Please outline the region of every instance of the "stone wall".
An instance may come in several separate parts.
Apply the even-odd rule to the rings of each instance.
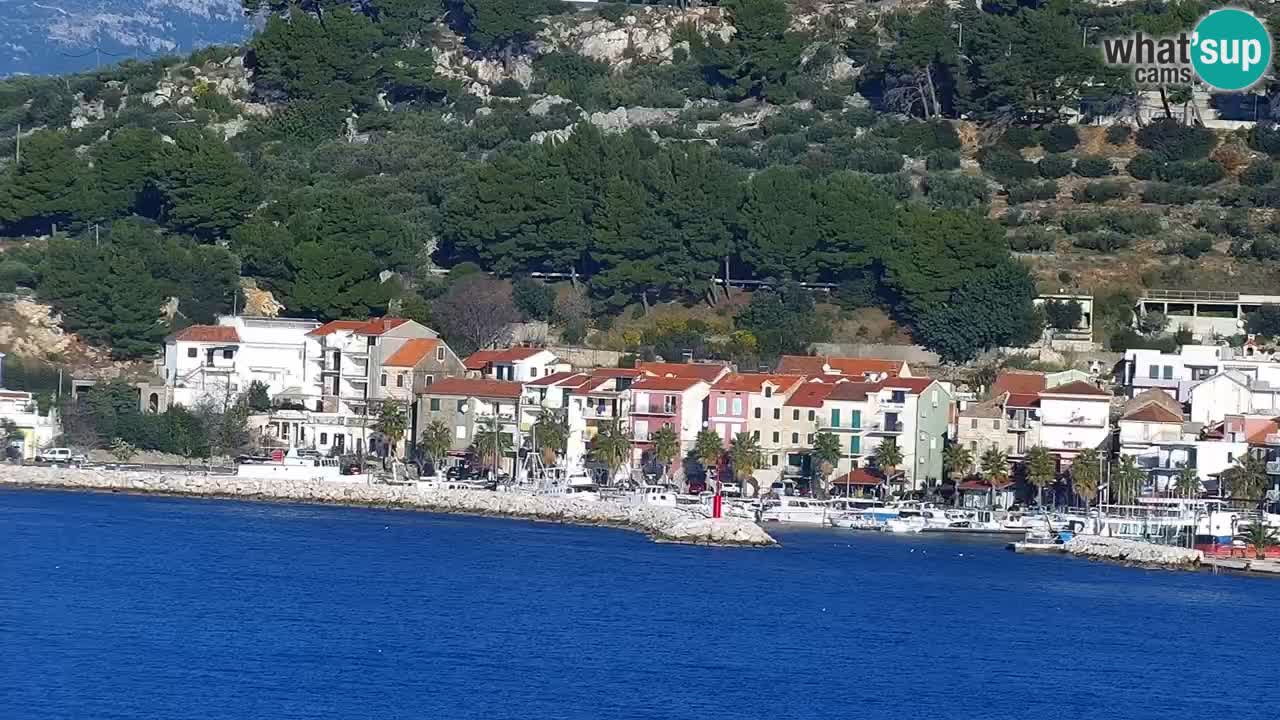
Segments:
[[[1197,568],[1203,560],[1203,553],[1198,550],[1154,544],[1140,541],[1092,535],[1077,535],[1066,543],[1064,549],[1072,555],[1098,559],[1143,565],[1180,568]]]
[[[415,486],[397,486],[327,481],[285,480],[262,480],[223,475],[174,474],[87,469],[10,466],[0,465],[0,486],[119,491],[124,492],[379,507],[529,519],[574,524],[611,526],[644,532],[657,541],[728,546],[769,546],[776,542],[754,522],[737,518],[707,519],[672,508],[649,506],[628,507],[620,504],[559,496],[555,497],[483,491],[420,490]]]

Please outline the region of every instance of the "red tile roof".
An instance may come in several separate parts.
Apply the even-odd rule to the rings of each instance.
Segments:
[[[185,342],[205,342],[228,343],[238,343],[240,339],[235,328],[230,326],[212,325],[192,325],[173,335],[175,340]]]
[[[957,487],[960,490],[978,491],[989,492],[992,488],[992,484],[984,480],[969,480],[960,483]],[[1015,484],[1013,480],[1007,480],[995,485],[995,489],[999,490],[1007,488]]]
[[[1093,385],[1083,381],[1073,381],[1073,382],[1051,388],[1040,393],[1042,397],[1047,396],[1069,395],[1082,396],[1092,396],[1100,398],[1110,398],[1112,394]]]
[[[884,483],[883,479],[871,473],[865,469],[858,468],[851,471],[832,481],[832,485],[848,485],[877,486]]]
[[[340,331],[348,331],[356,334],[370,336],[379,336],[408,322],[407,319],[383,317],[363,321],[353,320],[338,320],[327,323],[309,332],[308,336],[321,337]]]
[[[866,400],[869,394],[877,393],[881,388],[881,383],[849,382],[840,382],[832,385],[831,390],[826,398],[831,400],[844,401],[861,401]]]
[[[719,380],[712,386],[713,390],[741,392],[763,392],[763,386],[767,383],[774,385],[783,393],[804,380],[804,376],[796,375],[786,375],[763,373],[730,373]]]
[[[635,378],[645,374],[641,370],[633,368],[592,368],[589,372],[593,377],[608,378]]]
[[[1038,407],[1040,403],[1040,398],[1038,394],[1028,394],[1008,393],[1006,402],[1006,406],[1018,408],[1027,408]]]
[[[632,389],[639,390],[664,391],[674,391],[683,392],[693,387],[699,383],[706,383],[704,379],[693,377],[644,376],[636,380],[632,385]]]
[[[578,374],[571,371],[562,371],[553,373],[527,382],[526,385],[536,387],[550,386],[559,384],[563,381]]]
[[[996,395],[1002,392],[1007,392],[1013,395],[1024,395],[1037,394],[1046,389],[1047,379],[1044,373],[1032,371],[1007,370],[998,374],[992,386],[992,394]]]
[[[808,407],[821,407],[824,399],[833,391],[835,385],[817,382],[805,382],[785,401],[785,406]]]
[[[515,382],[475,378],[444,378],[427,386],[420,394],[435,396],[440,395],[474,397],[512,399],[518,398],[522,392],[522,384]]]
[[[776,370],[780,373],[813,375],[830,373],[851,376],[863,376],[867,374],[886,374],[894,377],[902,373],[905,362],[871,358],[844,358],[834,357],[783,355]]]
[[[425,339],[415,338],[407,341],[383,363],[387,367],[413,367],[430,354],[439,346],[440,342],[435,339]]]
[[[658,376],[672,376],[682,378],[695,378],[712,384],[729,371],[728,365],[712,363],[683,363],[661,362],[642,362],[637,364],[636,368],[648,374]]]
[[[488,365],[497,363],[504,364],[509,364],[527,359],[545,351],[545,348],[538,348],[519,346],[505,349],[485,350],[477,351],[464,360],[464,365],[469,370],[482,370]]]
[[[1124,415],[1121,419],[1125,421],[1156,423],[1175,423],[1180,424],[1184,421],[1182,415],[1174,413],[1167,408],[1155,403],[1150,403]]]

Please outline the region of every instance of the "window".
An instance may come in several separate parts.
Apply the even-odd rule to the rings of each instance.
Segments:
[[[719,397],[716,404],[717,414],[722,415],[726,414],[727,410],[727,399],[723,397]]]
[[[433,375],[426,375],[425,378],[425,385],[430,385],[433,383],[434,377]]]
[[[380,385],[385,388],[387,384],[387,373],[382,373],[380,377]]]
[[[775,431],[772,435],[772,442],[776,444],[780,442],[780,433]]]
[[[850,443],[850,453],[853,455],[860,455],[860,445],[861,437],[856,435],[851,436]]]
[[[856,409],[852,411],[852,420],[851,427],[854,429],[860,429],[861,425],[861,411]]]
[[[466,440],[466,427],[461,425],[455,427],[455,435],[456,439],[462,440]]]
[[[762,418],[762,412],[761,408],[757,407],[754,411],[754,416],[757,420]]]
[[[993,429],[997,430],[1001,429],[1001,420],[997,419],[993,421]]]
[[[1173,366],[1169,366],[1165,365],[1163,369],[1163,378],[1167,380],[1173,379]]]
[[[740,416],[743,414],[743,410],[742,399],[735,397],[732,401],[732,414],[735,416]]]
[[[814,435],[815,434],[811,433],[807,435],[807,444],[812,445],[814,441]]]
[[[319,438],[319,445],[328,445],[328,437],[327,433],[321,432]]]
[[[775,420],[779,420],[780,418],[781,411],[778,407],[773,410],[773,417]]]
[[[831,413],[831,419],[830,423],[831,427],[836,428],[840,428],[840,410],[832,408]]]
[[[441,406],[439,398],[431,398],[429,402],[429,409],[432,411],[439,411]]]
[[[971,429],[973,430],[977,430],[979,425],[979,422],[977,418],[973,418],[972,420],[971,418]]]
[[[530,378],[534,378],[538,377],[538,369],[536,366],[530,368]]]
[[[929,449],[932,450],[936,448],[936,437],[930,437],[929,440]]]
[[[772,467],[776,467],[779,462],[779,456],[775,454],[776,455],[771,455],[771,459],[770,462]]]
[[[753,432],[753,439],[757,441],[761,440],[760,439],[760,432],[761,431],[757,430]]]
[[[676,412],[677,400],[677,396],[671,395],[665,396],[665,411],[668,413],[672,413]]]
[[[814,421],[816,417],[815,411],[813,410],[809,410],[808,413],[808,420],[810,421]]]
[[[793,411],[793,420],[799,420],[800,418],[800,412],[798,409],[794,410]]]
[[[977,442],[975,441],[971,441],[970,444],[970,448],[971,454],[976,454],[977,452]]]
[[[403,388],[404,386],[405,374],[401,373],[397,375],[397,387]]]
[[[792,440],[791,440],[793,444],[798,444],[799,442],[799,434],[797,433],[792,433]]]
[[[466,411],[466,404],[467,404],[466,400],[458,400],[456,406],[457,412],[461,413]]]
[[[766,385],[764,388],[764,396],[767,398],[771,398],[773,394],[773,387]]]
[[[1159,367],[1154,365],[1149,367],[1149,377],[1152,379],[1159,379]]]
[[[286,440],[289,436],[290,423],[281,423],[281,437]]]
[[[892,391],[891,398],[892,403],[904,403],[906,394],[905,391],[896,390]]]
[[[444,346],[436,347],[436,362],[443,362],[445,358]]]
[[[223,354],[223,359],[233,359],[234,355],[234,351],[231,349],[224,349]]]
[[[197,349],[193,347],[192,348],[188,348],[187,353],[187,357],[193,358],[197,357]]]

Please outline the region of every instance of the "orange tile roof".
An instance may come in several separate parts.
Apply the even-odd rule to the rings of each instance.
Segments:
[[[729,370],[727,365],[711,363],[642,362],[637,364],[636,368],[650,375],[663,376],[672,376],[682,378],[695,378],[710,383],[714,383]]]
[[[593,368],[588,373],[595,377],[606,378],[637,378],[645,373],[641,370],[633,368]]]
[[[240,339],[235,328],[230,326],[212,325],[192,325],[180,331],[173,336],[176,341],[192,342],[238,343]]]
[[[337,320],[329,322],[309,332],[308,336],[321,337],[340,331],[348,331],[356,334],[370,336],[379,336],[410,321],[402,318],[393,318],[383,317],[363,321],[355,320]]]
[[[866,400],[869,394],[876,393],[882,388],[881,383],[849,382],[842,382],[832,385],[826,399],[841,401],[861,401]]]
[[[768,382],[784,392],[804,380],[804,376],[761,373],[730,373],[719,380],[712,386],[713,390],[744,392],[763,392],[763,386]]]
[[[480,350],[467,357],[463,363],[468,370],[481,370],[491,364],[497,363],[508,364],[527,359],[545,351],[545,348],[538,348],[521,346],[502,349]]]
[[[835,385],[817,382],[806,382],[787,399],[784,406],[813,407],[821,407],[824,399],[833,391]]]
[[[992,394],[994,395],[1004,392],[1016,395],[1038,394],[1046,389],[1047,379],[1044,373],[1029,371],[1007,370],[998,374],[992,386]]]
[[[868,374],[884,374],[895,376],[901,374],[905,362],[872,358],[853,358],[783,355],[776,370],[780,373],[813,375],[820,374],[836,374],[852,376],[862,376]]]
[[[646,376],[636,380],[632,385],[632,389],[639,390],[668,391],[677,391],[682,392],[691,388],[699,383],[706,383],[703,379],[694,377]]]
[[[512,399],[518,398],[522,392],[522,385],[517,382],[504,381],[476,378],[444,378],[427,386],[420,394]]]
[[[847,473],[832,481],[832,485],[852,485],[875,486],[883,484],[883,478],[874,475],[866,469],[858,468]]]
[[[1007,393],[1006,407],[1025,408],[1038,407],[1040,402],[1040,398],[1038,394]]]
[[[1134,411],[1125,414],[1121,419],[1127,421],[1158,423],[1183,423],[1183,415],[1173,413],[1168,409],[1156,403],[1149,403]]]
[[[1108,398],[1112,396],[1111,393],[1101,389],[1096,386],[1086,382],[1077,380],[1063,385],[1057,386],[1041,392],[1041,396],[1073,395],[1078,396],[1092,396],[1102,398]]]
[[[437,348],[440,344],[437,339],[423,339],[415,338],[407,341],[383,363],[387,367],[413,367]]]

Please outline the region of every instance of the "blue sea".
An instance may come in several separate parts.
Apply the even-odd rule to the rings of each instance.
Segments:
[[[625,531],[375,510],[50,492],[4,491],[0,493],[0,718],[420,719],[835,718],[1028,718],[1239,719],[1280,717],[1274,686],[1280,667],[1275,644],[1280,581],[1234,576],[1142,570],[1056,557],[1017,557],[996,542],[779,529],[780,550],[737,550],[661,545]]]

